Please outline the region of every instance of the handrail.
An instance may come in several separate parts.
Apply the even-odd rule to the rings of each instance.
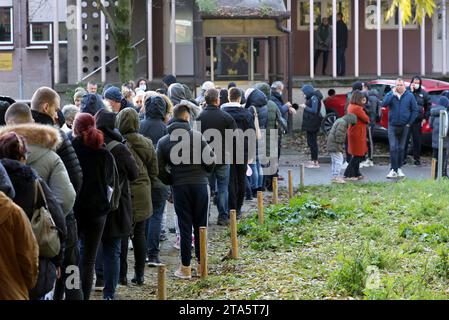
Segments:
[[[84,81],[92,76],[103,68],[103,66],[100,66],[100,67],[96,69],[86,76],[82,78],[82,81]],[[134,49],[140,44],[146,40],[144,37],[143,39],[133,45],[131,48]],[[118,56],[115,57],[107,62],[106,61],[105,67],[109,65],[111,63],[118,59]]]

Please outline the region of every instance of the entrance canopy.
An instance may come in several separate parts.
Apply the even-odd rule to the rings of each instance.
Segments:
[[[245,36],[249,37],[266,36],[280,36],[288,34],[284,21],[290,18],[290,12],[287,11],[283,0],[267,0],[263,1],[255,0],[216,0],[216,4],[212,7],[205,8],[200,6],[200,14],[203,20],[203,35],[207,37],[220,36]]]

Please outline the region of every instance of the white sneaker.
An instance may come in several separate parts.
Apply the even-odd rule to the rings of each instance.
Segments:
[[[369,159],[368,158],[367,163],[369,167],[373,167],[374,165],[373,161]]]
[[[406,177],[405,176],[405,175],[402,170],[402,169],[399,168],[397,172],[397,176],[400,178]]]
[[[133,243],[131,239],[129,239],[128,242],[128,246],[129,250],[133,250],[134,248],[133,247]]]
[[[344,170],[348,167],[348,162],[345,162],[343,163],[341,168]]]
[[[369,167],[369,160],[364,160],[366,161],[361,162],[359,166],[360,168],[364,168]]]
[[[387,176],[388,179],[393,179],[398,177],[398,175],[396,171],[392,169]]]

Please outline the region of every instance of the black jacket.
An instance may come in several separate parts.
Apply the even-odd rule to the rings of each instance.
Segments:
[[[192,130],[188,122],[179,120],[175,120],[168,127],[168,134],[159,141],[157,148],[157,153],[159,172],[159,178],[164,184],[169,185],[209,184],[208,176],[215,166],[215,156],[212,150],[200,132]],[[178,136],[178,140],[172,141],[171,136],[175,129],[181,129],[177,132],[184,130],[184,135]],[[179,159],[174,159],[171,153],[175,145],[178,150]],[[210,161],[206,163],[201,155],[208,155]],[[194,147],[194,141],[201,147],[196,151]],[[187,157],[187,153],[191,156],[186,159],[182,159],[183,155]],[[178,164],[173,162],[179,160]]]
[[[133,217],[131,193],[130,188],[130,182],[134,181],[139,176],[139,169],[134,158],[125,143],[123,143],[123,138],[119,132],[115,128],[115,124],[116,114],[105,110],[100,112],[96,116],[96,120],[97,128],[103,132],[106,145],[112,141],[116,141],[120,143],[110,151],[115,160],[119,175],[119,183],[122,187],[118,209],[110,212],[107,217],[105,228],[103,234],[103,238],[108,238],[129,236],[132,230]]]
[[[320,113],[321,101],[323,97],[319,90],[315,90],[312,86],[308,85],[303,85],[302,89],[305,95],[306,101],[305,103],[306,107],[304,110],[302,127],[304,131],[311,132],[318,132],[321,127],[322,117],[321,119]]]
[[[346,24],[342,21],[337,21],[337,48],[340,49],[345,49],[347,48],[348,34],[348,30]]]
[[[157,146],[160,139],[168,133],[166,124],[164,122],[165,116],[167,112],[167,105],[164,99],[156,96],[157,97],[151,97],[145,101],[145,119],[140,124],[140,134],[152,140],[154,146]],[[162,183],[159,178],[152,184],[152,199],[153,203],[167,200],[170,192],[169,187]]]
[[[59,130],[62,140],[61,144],[56,151],[56,152],[60,157],[64,164],[68,173],[70,180],[77,194],[80,192],[82,184],[83,178],[83,174],[78,158],[72,145],[71,141],[65,133],[60,128]],[[32,115],[36,123],[44,124],[54,126],[53,120],[46,114],[33,110],[32,111]]]
[[[266,96],[263,92],[256,88],[248,97],[246,103],[245,108],[249,109],[251,114],[254,116],[254,109],[251,107],[255,107],[256,111],[257,111],[260,129],[266,129],[268,120],[268,106],[267,108],[268,101]]]
[[[80,112],[84,113],[88,113],[92,115],[93,116],[100,110],[105,108],[101,97],[97,94],[86,94],[88,95],[84,95],[81,105]]]
[[[111,153],[104,148],[96,150],[90,148],[85,145],[81,137],[78,137],[73,140],[73,146],[80,162],[83,173],[83,184],[80,192],[77,196],[74,209],[76,217],[78,221],[89,221],[89,219],[107,215],[110,210],[110,204],[107,195],[107,187],[113,185],[113,157]]]
[[[427,91],[425,91],[422,87],[422,79],[418,76],[416,76],[411,79],[411,85],[413,85],[413,81],[417,78],[420,82],[419,88],[412,91],[410,87],[409,88],[416,100],[418,108],[418,115],[415,121],[415,123],[420,123],[424,118],[428,119],[430,116],[430,112],[432,104],[432,102],[430,96]]]
[[[49,211],[58,229],[61,243],[61,248],[59,254],[55,257],[51,259],[39,257],[39,268],[38,279],[35,287],[30,292],[30,299],[37,299],[52,289],[52,282],[56,279],[55,268],[60,267],[62,264],[64,254],[65,242],[65,237],[67,233],[65,217],[60,206],[47,185],[31,167],[24,165],[18,161],[7,159],[2,159],[1,162],[7,172],[16,191],[16,195],[13,199],[14,203],[23,209],[28,218],[31,220],[33,216],[34,210],[35,184],[36,179],[38,179],[44,192]],[[36,206],[39,207],[43,205],[43,201],[41,198]]]
[[[216,164],[221,164],[230,163],[229,154],[229,150],[226,150],[226,135],[232,134],[237,127],[235,120],[227,113],[222,110],[218,107],[212,105],[208,105],[202,112],[197,119],[200,123],[196,124],[198,128],[200,124],[200,130],[203,135],[207,130],[212,129],[216,129],[220,134],[221,141],[218,143],[221,144],[221,158],[219,151],[214,149],[214,152],[217,157]],[[213,141],[216,145],[217,144],[214,140],[220,137],[207,137],[206,140],[210,145]]]
[[[222,110],[230,115],[234,120],[238,129],[240,129],[239,134],[242,134],[251,129],[253,130],[255,129],[254,122],[254,118],[250,112],[246,109],[241,106],[234,105],[230,103],[222,105]],[[248,164],[248,158],[255,159],[255,152],[249,152],[251,151],[255,151],[255,147],[250,150],[249,151],[248,140],[249,139],[239,138],[240,143],[241,143],[243,139],[244,146],[244,164]],[[233,153],[234,157],[232,158],[234,164],[240,164],[238,160],[237,153],[237,145],[234,139],[233,149]]]

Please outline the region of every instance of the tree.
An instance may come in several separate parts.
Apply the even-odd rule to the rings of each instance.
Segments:
[[[117,55],[118,55],[119,73],[120,82],[124,83],[134,78],[134,52],[132,46],[132,24],[133,4],[133,0],[117,0],[117,5],[111,5],[107,8],[103,5],[102,1],[98,1],[98,6],[104,14],[109,24],[111,33],[116,45]]]
[[[390,19],[395,15],[397,8],[401,8],[402,12],[402,24],[404,25],[412,21],[413,15],[413,9],[415,9],[415,17],[412,22],[418,22],[420,25],[424,16],[432,17],[434,11],[436,7],[436,0],[413,0],[415,1],[407,0],[393,0],[390,8],[387,13],[386,20]]]

